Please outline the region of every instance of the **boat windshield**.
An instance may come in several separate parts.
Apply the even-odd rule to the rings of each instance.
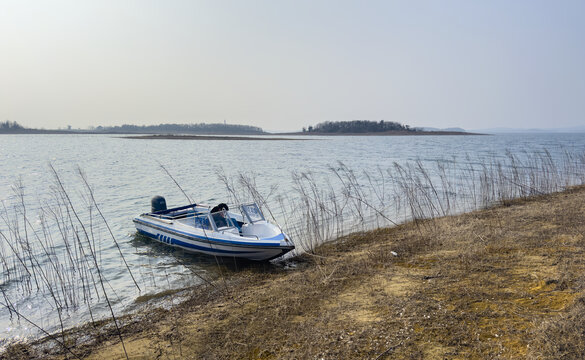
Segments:
[[[208,215],[206,214],[202,215],[199,215],[194,217],[195,227],[200,228],[206,230],[212,230]]]
[[[250,223],[253,223],[259,221],[265,220],[264,216],[259,208],[256,203],[251,203],[253,204],[242,205],[241,207],[242,211],[248,219]]]
[[[236,226],[234,222],[236,221],[230,217],[227,211],[222,210],[214,213],[211,213],[211,217],[217,229],[222,229],[236,227]]]

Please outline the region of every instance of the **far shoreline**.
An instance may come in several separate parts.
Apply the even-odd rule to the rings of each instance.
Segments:
[[[158,140],[249,140],[256,140],[289,141],[300,140],[304,141],[310,139],[301,139],[266,137],[264,136],[305,136],[309,137],[316,136],[329,136],[333,137],[340,136],[350,136],[354,137],[361,136],[433,136],[437,135],[442,136],[487,136],[490,134],[473,133],[449,131],[418,131],[414,132],[408,131],[390,131],[388,132],[349,133],[328,133],[316,132],[278,133],[260,134],[256,137],[244,136],[220,135],[191,135],[169,134],[151,134],[145,135],[139,134],[135,135],[127,134],[127,136],[121,136],[118,138],[133,139]]]
[[[112,132],[56,130],[24,129],[15,131],[0,131],[0,135],[39,135],[43,134],[58,135],[125,135],[118,138],[149,139],[214,140],[303,140],[303,139],[277,138],[273,136],[329,136],[333,137],[340,136],[488,136],[492,134],[467,132],[449,131],[398,131],[376,132],[350,133],[303,132],[268,133],[250,134],[228,134],[224,133],[210,134],[169,134]],[[250,135],[258,136],[252,138]]]

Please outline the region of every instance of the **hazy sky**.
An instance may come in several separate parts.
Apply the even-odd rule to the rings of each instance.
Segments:
[[[318,122],[360,119],[395,121],[413,126],[460,127],[468,129],[494,127],[565,127],[585,124],[585,0],[572,1],[350,1],[198,0],[178,1],[59,1],[0,0],[0,121],[11,120],[29,127],[86,127],[93,125],[223,122],[256,125],[268,130],[295,130]]]

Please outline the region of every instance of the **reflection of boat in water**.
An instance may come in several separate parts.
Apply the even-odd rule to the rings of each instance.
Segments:
[[[226,204],[220,204],[212,209],[210,206],[193,204],[185,206],[167,209],[164,197],[154,197],[152,201],[152,212],[142,214],[133,219],[139,233],[166,244],[182,248],[187,251],[196,252],[217,256],[238,257],[254,260],[269,260],[280,256],[294,249],[294,245],[288,236],[277,226],[267,221],[256,203],[233,206],[231,211]]]

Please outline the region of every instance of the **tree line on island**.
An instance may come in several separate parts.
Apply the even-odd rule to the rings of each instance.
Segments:
[[[99,126],[93,129],[97,132],[116,133],[127,133],[156,134],[164,133],[167,134],[246,134],[250,135],[257,134],[263,134],[265,133],[262,128],[254,126],[245,125],[214,123],[209,124],[203,123],[196,124],[170,124],[148,125],[126,125],[105,127]]]
[[[243,134],[250,135],[266,134],[262,128],[254,126],[220,123],[214,123],[208,124],[204,123],[192,124],[169,124],[147,125],[130,125],[126,124],[118,126],[104,126],[90,127],[87,129],[74,129],[70,126],[65,129],[51,130],[27,128],[13,121],[0,122],[0,133],[84,133],[125,134],[214,134],[237,135]]]
[[[24,130],[24,127],[23,127],[19,124],[16,122],[6,120],[8,121],[0,122],[0,129],[1,131],[10,132],[20,130]]]
[[[414,132],[421,131],[408,125],[403,125],[396,122],[380,120],[380,122],[368,120],[354,120],[352,121],[338,121],[334,122],[328,121],[319,123],[314,126],[310,126],[307,128],[303,127],[302,132],[305,133],[368,133],[391,132]]]

